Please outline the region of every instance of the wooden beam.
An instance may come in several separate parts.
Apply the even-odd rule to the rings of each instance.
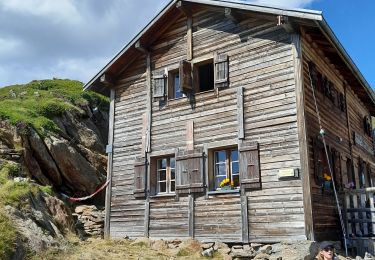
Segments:
[[[107,73],[105,73],[101,75],[100,78],[100,82],[105,85],[108,86],[113,86],[113,80],[112,76]]]
[[[191,9],[187,4],[182,1],[178,1],[176,4],[176,8],[186,15],[187,16],[191,16],[192,14]]]
[[[238,139],[243,139],[245,138],[244,123],[244,116],[243,97],[243,86],[241,86],[237,88],[237,122],[238,132]]]
[[[190,120],[192,121],[188,121],[186,127],[186,146],[187,150],[193,150],[194,148],[194,121]]]
[[[242,219],[241,219],[242,241],[244,243],[248,243],[249,241],[249,231],[248,212],[248,199],[245,192],[243,191],[241,191],[241,213]]]
[[[192,31],[193,23],[192,17],[190,14],[187,18],[187,60],[190,61],[193,59],[193,29]]]
[[[110,222],[111,200],[112,179],[113,159],[113,152],[114,128],[114,124],[115,102],[115,90],[111,89],[110,96],[109,122],[108,141],[108,146],[112,148],[108,151],[107,172],[107,181],[110,181],[109,182],[106,189],[105,204],[105,216],[104,231],[104,235],[105,239],[110,237]]]
[[[295,25],[293,24],[292,23],[288,17],[286,16],[279,15],[278,17],[277,15],[277,25],[283,27],[286,32],[289,33],[296,33]]]
[[[151,81],[152,83],[151,66],[151,53],[147,51],[146,62],[146,77],[147,77],[146,81],[147,85],[146,84],[147,102],[146,106],[147,112],[147,122],[146,147],[145,151],[148,153],[152,152],[151,151],[151,133],[152,113],[152,86]]]
[[[146,53],[146,54],[148,53],[147,49],[140,41],[139,39],[135,44],[134,46],[136,50],[137,49],[139,51],[143,52],[141,53]]]
[[[188,198],[189,198],[188,218],[189,225],[188,227],[189,231],[189,237],[194,238],[194,194],[189,194]]]
[[[224,11],[225,17],[231,20],[235,23],[239,23],[244,19],[242,15],[236,11],[230,8],[225,8]]]
[[[145,237],[149,237],[149,225],[150,205],[149,198],[148,196],[145,202],[145,211],[144,228],[144,235]]]
[[[301,42],[300,34],[292,34],[292,41],[294,61],[296,95],[297,115],[297,125],[299,140],[300,159],[301,165],[301,174],[303,195],[303,199],[305,223],[305,232],[307,239],[311,240],[315,240],[314,235],[313,223],[312,202],[312,197],[309,166],[309,159],[307,139],[307,130],[305,116],[305,98],[304,94],[303,73],[303,62]]]

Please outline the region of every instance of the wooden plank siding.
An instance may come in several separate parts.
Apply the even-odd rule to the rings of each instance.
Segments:
[[[262,190],[246,191],[248,220],[249,241],[276,241],[296,239],[306,239],[304,221],[302,182],[299,178],[291,180],[278,180],[278,170],[284,168],[301,168],[296,105],[294,58],[290,35],[281,27],[276,26],[276,22],[264,21],[250,17],[236,25],[222,13],[207,11],[193,12],[193,62],[213,58],[214,52],[227,54],[229,58],[229,88],[196,93],[193,102],[186,98],[168,100],[162,107],[156,98],[152,103],[151,142],[151,158],[156,155],[169,155],[175,148],[186,148],[186,124],[193,121],[193,144],[195,148],[207,146],[211,149],[220,147],[224,143],[237,144],[238,129],[237,87],[243,87],[243,121],[245,141],[255,141],[259,143]],[[142,54],[136,60],[116,82],[116,103],[114,129],[113,174],[110,233],[112,237],[137,237],[144,236],[145,200],[133,197],[133,185],[134,159],[142,154],[142,117],[146,110],[146,56]],[[200,194],[195,197],[193,215],[194,237],[200,240],[209,241],[241,242],[243,238],[240,193],[232,194]],[[149,237],[154,238],[185,238],[189,236],[189,224],[188,197],[181,195],[179,199],[154,196],[149,199]],[[150,47],[152,73],[177,68],[179,61],[187,58],[187,18],[182,15]]]
[[[374,157],[367,154],[354,145],[352,150],[350,144],[352,141],[352,132],[354,131],[364,136],[367,143],[371,145],[372,139],[364,134],[363,125],[363,116],[369,115],[369,112],[354,93],[350,86],[345,83],[342,77],[332,64],[322,54],[318,47],[314,45],[308,35],[303,34],[302,39],[303,63],[303,75],[305,102],[305,110],[308,145],[309,163],[311,184],[314,231],[316,240],[338,240],[342,235],[335,199],[332,191],[325,191],[318,185],[314,172],[314,154],[313,139],[319,135],[320,127],[319,129],[318,118],[315,107],[313,93],[310,84],[308,62],[311,61],[316,65],[318,71],[327,77],[334,85],[337,90],[342,93],[347,93],[346,98],[346,105],[348,113],[342,111],[336,106],[320,91],[315,91],[318,107],[320,114],[322,126],[326,133],[325,138],[328,146],[340,152],[341,170],[340,181],[344,185],[348,183],[348,179],[346,165],[347,158],[351,159],[357,167],[359,156],[368,162],[374,162]],[[357,187],[359,183],[358,178],[358,169],[355,167],[355,172]],[[338,191],[342,193],[342,189],[337,187]],[[340,199],[340,206],[344,202]]]

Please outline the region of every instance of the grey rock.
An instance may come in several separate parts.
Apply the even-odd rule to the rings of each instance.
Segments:
[[[222,242],[215,242],[213,247],[216,252],[218,249],[229,249],[229,246],[226,244]]]
[[[262,253],[267,254],[271,254],[272,250],[272,246],[270,245],[265,245],[261,247],[260,246],[259,251]]]
[[[261,253],[259,254],[258,254],[252,259],[263,260],[268,260],[270,259],[270,255],[269,254]]]
[[[203,255],[201,256],[208,257],[212,257],[214,252],[213,248],[212,247],[205,250],[201,253]]]
[[[203,250],[209,249],[209,248],[213,247],[214,243],[202,243],[202,245],[201,245]]]

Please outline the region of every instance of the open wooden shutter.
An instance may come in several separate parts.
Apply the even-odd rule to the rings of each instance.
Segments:
[[[250,142],[241,144],[239,151],[239,171],[241,188],[250,189],[260,189],[261,187],[260,169],[259,150],[259,146],[257,142]]]
[[[218,54],[214,56],[215,75],[214,80],[215,88],[223,88],[228,87],[229,72],[229,68],[228,55],[226,54]]]
[[[317,137],[312,140],[313,149],[314,165],[314,173],[316,184],[321,185],[323,181],[322,170],[322,163],[320,160],[320,150],[321,150],[323,145],[319,138]]]
[[[145,158],[136,158],[134,165],[134,196],[137,198],[142,198],[146,196],[146,165]]]
[[[309,68],[309,70],[311,78],[311,83],[315,90],[316,89],[317,89],[318,80],[318,76],[316,68],[316,66],[311,60],[308,64]]]
[[[182,194],[200,192],[204,192],[203,160],[204,154],[202,149],[196,149],[192,150],[179,150],[176,154],[176,193]]]
[[[156,98],[164,97],[165,95],[165,85],[166,79],[164,73],[165,72],[156,72],[153,76],[153,97]]]
[[[192,72],[191,63],[185,60],[184,60],[180,62],[179,71],[180,88],[181,92],[186,93],[190,92],[193,90],[192,81]]]

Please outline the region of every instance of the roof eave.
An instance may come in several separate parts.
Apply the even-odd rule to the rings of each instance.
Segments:
[[[322,32],[336,49],[341,57],[345,62],[346,64],[364,87],[372,102],[375,104],[375,94],[371,87],[362,74],[338,39],[324,18],[320,21],[316,21],[317,26],[321,29]]]

